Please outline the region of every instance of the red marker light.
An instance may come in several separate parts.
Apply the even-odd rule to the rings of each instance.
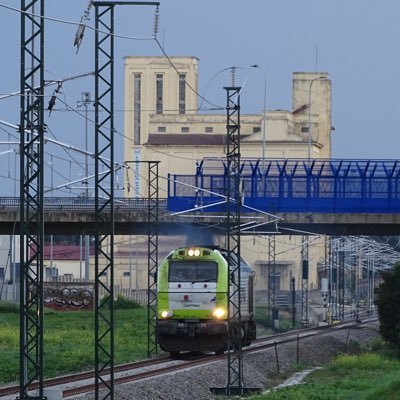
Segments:
[[[184,302],[185,301],[188,301],[189,299],[189,297],[186,293],[183,297]]]

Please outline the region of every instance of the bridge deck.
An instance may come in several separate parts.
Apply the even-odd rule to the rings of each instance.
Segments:
[[[263,160],[244,159],[242,165],[242,189],[234,196],[241,204],[243,222],[252,227],[247,233],[273,231],[270,217],[264,213],[274,214],[279,220],[278,227],[281,233],[297,234],[292,230],[339,235],[345,234],[386,235],[400,235],[400,163],[395,160]],[[192,231],[199,223],[218,233],[222,233],[225,220],[226,206],[225,189],[228,177],[224,159],[205,159],[200,165],[196,175],[170,175],[168,199],[159,199],[159,233],[163,234]],[[47,197],[45,201],[45,234],[95,234],[94,219],[94,199],[79,197]],[[148,199],[120,198],[115,200],[115,234],[147,234],[148,208]],[[0,201],[0,234],[19,233],[19,199],[2,197]]]
[[[281,233],[294,234],[305,231],[335,235],[347,234],[384,235],[395,235],[400,234],[400,213],[341,213],[314,213],[293,212],[289,213],[276,213],[277,217],[281,218],[278,225]],[[45,209],[45,234],[95,234],[95,218],[93,202],[89,200],[79,199],[79,203],[73,198],[47,198],[44,205]],[[217,212],[211,212],[205,213],[200,211],[187,214],[175,215],[167,209],[167,199],[159,199],[159,234],[185,234],[191,231],[195,233],[198,226],[207,227],[209,231],[221,234],[225,221],[223,213]],[[115,216],[115,234],[141,234],[146,235],[148,226],[147,199],[122,199],[116,199]],[[19,234],[19,198],[0,198],[0,234]],[[270,217],[254,212],[247,212],[243,217],[243,223],[261,224],[260,226],[248,231],[248,235],[254,232],[271,231]],[[294,229],[300,232],[287,230]]]

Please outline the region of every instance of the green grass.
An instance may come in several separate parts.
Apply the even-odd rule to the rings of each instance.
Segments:
[[[82,370],[93,369],[94,365],[94,313],[86,311],[62,312],[46,311],[44,317],[44,368],[46,377],[76,372]],[[147,354],[147,308],[135,308],[133,309],[119,309],[115,311],[115,363],[117,364],[145,358]],[[14,313],[0,313],[0,384],[16,381],[19,377],[19,315]]]
[[[305,384],[284,388],[262,395],[252,397],[251,400],[372,400],[395,400],[400,399],[400,362],[375,353],[366,353],[359,355],[341,355],[327,366],[321,370],[315,371],[306,377]]]
[[[268,312],[268,307],[264,306],[255,306],[255,318],[257,323],[268,329],[272,327],[272,321],[270,317],[267,317],[273,312]],[[280,311],[279,316],[279,327],[278,332],[285,332],[291,329],[293,329],[292,316],[289,312],[285,311]],[[295,323],[295,328],[300,327],[300,324],[297,320]]]
[[[253,400],[379,400],[400,400],[400,361],[391,358],[387,350],[377,343],[373,346],[374,352],[357,355],[346,355],[340,356],[323,369],[314,372],[305,378],[305,384],[277,390],[269,394],[252,397]],[[94,368],[94,313],[85,311],[67,312],[45,311],[44,322],[45,376],[50,377]],[[133,309],[119,309],[115,311],[115,363],[117,364],[145,358],[147,349],[147,308],[135,308]],[[0,384],[18,381],[19,367],[19,314],[13,309],[6,310],[0,306]],[[270,376],[269,381],[274,382],[276,377]]]

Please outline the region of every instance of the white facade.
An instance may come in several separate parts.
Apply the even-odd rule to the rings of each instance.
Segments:
[[[170,57],[177,70],[163,57],[126,57],[125,62],[125,119],[125,160],[160,161],[160,197],[165,197],[167,188],[167,173],[178,174],[194,174],[197,163],[205,157],[224,157],[226,152],[224,144],[226,137],[226,115],[202,114],[197,111],[197,87],[198,59],[194,57]],[[292,110],[268,110],[264,114],[247,115],[241,114],[241,157],[261,158],[263,152],[263,135],[265,122],[265,156],[269,158],[331,158],[331,83],[327,73],[316,73],[294,72],[293,77]],[[301,282],[301,257],[300,253],[302,236],[277,236],[276,267],[279,274],[280,288],[288,290],[291,277],[295,277],[297,282]],[[255,237],[243,236],[241,253],[258,272],[258,288],[266,288],[267,246],[268,237],[259,236]],[[324,238],[312,240],[309,257],[311,286],[317,287],[317,263],[322,262],[324,257]],[[126,187],[126,196],[145,196],[145,192],[139,193],[144,187],[144,171],[139,167],[132,167],[129,173],[129,182],[135,182]],[[182,87],[179,78],[182,73],[190,86]],[[160,76],[164,87],[160,90]],[[183,243],[176,243],[177,247]]]

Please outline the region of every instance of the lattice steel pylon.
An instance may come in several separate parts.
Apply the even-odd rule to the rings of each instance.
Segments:
[[[156,282],[158,263],[158,210],[159,188],[158,182],[159,172],[158,168],[159,166],[159,161],[153,162],[149,161],[148,164],[148,341],[147,348],[148,358],[157,353],[158,349],[156,334],[157,312],[157,280]]]
[[[268,315],[270,318],[272,327],[275,328],[275,321],[277,320],[276,295],[276,239],[275,235],[270,235],[268,238]]]
[[[158,6],[160,2],[103,1],[92,1],[95,9],[95,168],[95,320],[95,399],[114,399],[114,236],[114,90],[114,10],[116,5],[145,5]]]
[[[95,227],[96,231],[95,240],[95,399],[113,399],[114,395],[114,264],[114,109],[114,36],[114,6],[108,3],[94,2],[95,12],[95,150]]]
[[[359,253],[358,255],[358,245],[359,244],[355,243],[353,245],[351,258],[350,275],[350,293],[351,299],[352,317],[354,318],[358,318],[357,290],[357,282],[356,278]]]
[[[226,107],[227,115],[227,143],[226,194],[227,213],[226,224],[226,244],[228,267],[228,334],[227,347],[228,351],[227,364],[228,368],[227,373],[227,385],[223,388],[211,388],[211,391],[216,394],[234,395],[246,393],[243,383],[243,369],[241,327],[241,295],[240,248],[240,218],[241,196],[240,143],[240,92],[241,88],[232,85],[231,87],[224,87],[227,94],[227,103]]]
[[[338,244],[338,240],[339,239],[335,238],[331,240],[331,291],[330,289],[331,297],[332,320],[339,320],[338,297]]]
[[[331,249],[331,239],[329,236],[325,236],[324,241],[324,278],[328,278],[328,293],[323,294],[324,306],[324,310],[325,310],[324,314],[325,318],[324,322],[331,323],[332,308],[331,303],[332,280]]]
[[[158,257],[158,228],[159,206],[159,161],[144,161],[137,160],[133,161],[125,161],[125,164],[135,164],[137,168],[141,164],[147,164],[147,201],[148,199],[147,210],[148,258],[147,282],[148,286],[147,294],[148,296],[147,304],[148,308],[147,321],[147,355],[150,357],[158,353],[158,346],[156,334],[157,320],[157,279]],[[138,190],[136,195],[140,195],[140,190]],[[136,171],[139,175],[139,170]]]
[[[303,327],[307,327],[309,323],[308,310],[309,312],[309,242],[307,236],[303,236],[302,239],[301,253],[302,265],[302,270],[301,272],[302,276],[301,297],[301,322]]]
[[[344,322],[345,296],[345,243],[344,238],[339,239],[338,260],[338,293],[339,315],[339,319]]]
[[[240,87],[225,87],[227,95],[227,154],[227,226],[226,237],[228,256],[228,292],[229,300],[228,315],[228,348],[233,350],[228,352],[228,377],[226,389],[226,395],[237,394],[243,394],[243,367],[241,335],[241,298],[240,294],[241,284],[240,261],[240,209],[241,205],[240,180],[241,180],[240,171]]]
[[[21,28],[20,105],[20,391],[19,399],[44,399],[43,394],[43,251],[44,229],[43,209],[44,181],[43,173],[44,167],[44,20],[44,0],[21,0]],[[28,386],[35,381],[38,385],[38,395],[28,395]]]

